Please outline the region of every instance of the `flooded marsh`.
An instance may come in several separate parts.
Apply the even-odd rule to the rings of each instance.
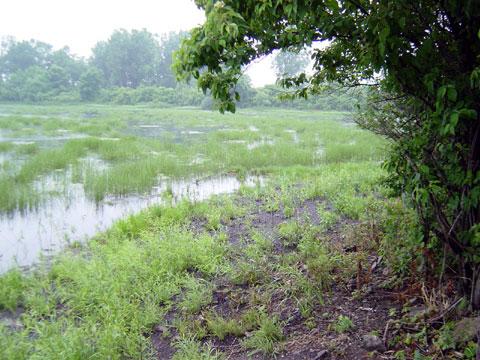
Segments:
[[[243,183],[255,184],[259,174],[268,174],[272,169],[299,165],[314,167],[321,164],[342,161],[381,160],[383,155],[382,140],[355,127],[344,127],[345,122],[351,122],[350,113],[338,113],[287,111],[241,111],[234,115],[221,115],[214,112],[189,109],[161,109],[137,106],[62,106],[19,106],[1,105],[0,110],[0,211],[0,272],[15,265],[27,266],[37,261],[40,253],[47,254],[69,244],[84,240],[109,227],[114,221],[154,204],[161,203],[168,195],[177,199],[201,200],[212,194],[233,192]]]

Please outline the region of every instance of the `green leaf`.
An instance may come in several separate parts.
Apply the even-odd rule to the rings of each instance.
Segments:
[[[451,86],[449,86],[447,90],[447,97],[449,101],[454,102],[457,100],[457,92],[455,88]]]
[[[452,127],[456,127],[458,123],[459,117],[459,113],[455,111],[450,116],[450,124]]]
[[[446,86],[442,86],[438,89],[437,94],[437,98],[439,99],[443,99],[445,96],[447,91],[447,87]]]
[[[464,108],[460,110],[459,113],[462,118],[465,118],[471,120],[476,120],[478,115],[476,110]]]

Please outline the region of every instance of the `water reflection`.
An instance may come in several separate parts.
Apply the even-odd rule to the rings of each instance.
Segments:
[[[38,210],[18,212],[0,217],[0,272],[4,272],[15,265],[23,267],[31,265],[39,259],[40,254],[47,254],[61,250],[67,244],[78,241],[82,242],[93,236],[97,232],[105,230],[115,221],[154,204],[160,204],[165,202],[163,195],[168,188],[174,203],[186,198],[192,201],[200,201],[216,194],[232,193],[240,187],[242,183],[235,176],[219,176],[195,180],[163,181],[159,186],[155,187],[150,195],[144,196],[111,197],[106,199],[100,205],[88,199],[81,184],[69,184],[64,190],[66,194],[60,197],[54,197],[46,201]],[[249,186],[262,183],[264,179],[256,177],[249,177],[243,183]]]

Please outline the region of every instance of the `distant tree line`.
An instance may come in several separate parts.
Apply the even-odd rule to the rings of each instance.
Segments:
[[[91,57],[87,59],[72,54],[68,46],[55,51],[52,45],[35,40],[25,41],[17,41],[12,38],[5,39],[0,45],[0,101],[9,102],[40,103],[44,102],[57,103],[98,102],[103,103],[126,104],[152,103],[160,105],[183,106],[199,106],[205,109],[215,108],[216,104],[208,93],[202,93],[193,82],[191,85],[178,84],[171,68],[173,52],[179,48],[182,39],[189,34],[185,32],[175,32],[157,36],[145,30],[115,30],[108,40],[99,42],[93,47]],[[279,86],[271,85],[256,89],[252,88],[249,78],[244,75],[235,88],[240,98],[238,105],[242,107],[284,107],[350,111],[354,109],[353,97],[359,98],[355,94],[335,92],[312,97],[307,100],[282,100],[279,96],[283,92]],[[277,76],[294,75],[305,70],[310,61],[309,54],[304,48],[296,51],[278,53],[274,60],[274,66]]]

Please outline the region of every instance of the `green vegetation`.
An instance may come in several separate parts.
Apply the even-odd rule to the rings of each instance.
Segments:
[[[44,198],[55,194],[44,192],[35,184],[54,174],[66,188],[70,182],[82,183],[88,196],[95,201],[100,201],[109,195],[148,194],[159,182],[160,177],[175,179],[234,172],[240,178],[251,172],[266,172],[277,167],[297,165],[314,166],[319,164],[356,160],[379,160],[383,159],[382,140],[357,128],[345,126],[335,119],[348,118],[348,113],[249,111],[226,117],[212,112],[184,109],[159,109],[144,107],[72,106],[60,108],[52,106],[15,106],[3,105],[3,111],[12,115],[0,117],[0,126],[7,130],[6,136],[29,139],[23,144],[2,143],[3,154],[9,157],[12,166],[4,166],[0,174],[0,211],[9,211],[34,207]],[[212,228],[217,228],[219,220],[212,212],[208,218]],[[286,202],[285,212],[293,211],[294,204]],[[63,135],[66,141],[54,140]],[[62,194],[66,190],[58,188],[56,192]],[[22,117],[22,111],[31,115]]]
[[[280,291],[299,306],[305,318],[310,317],[317,305],[322,303],[341,254],[319,239],[323,228],[310,225],[289,229],[297,220],[291,219],[279,228],[279,234],[299,247],[291,253],[275,253],[276,235],[254,227],[255,218],[243,221],[247,226],[238,246],[230,242],[224,230],[239,218],[252,216],[255,203],[275,200],[280,208],[296,205],[309,199],[329,198],[335,208],[341,193],[346,192],[352,201],[369,193],[382,172],[375,161],[381,157],[383,142],[372,137],[369,146],[371,150],[366,161],[351,162],[352,153],[345,157],[345,162],[309,159],[302,155],[318,146],[317,134],[324,144],[340,142],[343,137],[361,139],[367,136],[355,128],[344,128],[340,122],[318,119],[307,113],[294,113],[298,120],[287,120],[290,115],[274,116],[255,112],[255,118],[245,114],[214,124],[230,130],[199,134],[207,143],[186,138],[185,143],[159,142],[127,134],[133,130],[120,119],[116,122],[123,133],[118,141],[106,141],[97,136],[70,140],[56,148],[42,147],[33,155],[24,155],[23,165],[9,175],[18,182],[28,182],[59,168],[78,167],[85,156],[95,154],[109,164],[105,169],[79,170],[78,179],[93,177],[90,171],[109,172],[139,161],[143,166],[147,152],[172,150],[187,161],[203,147],[202,153],[209,161],[192,167],[200,171],[225,171],[234,170],[268,172],[271,179],[267,187],[242,188],[238,195],[215,197],[205,203],[180,202],[176,207],[158,206],[121,221],[89,242],[55,257],[50,264],[40,265],[27,274],[13,270],[1,276],[0,308],[9,311],[22,309],[16,330],[4,325],[0,325],[2,357],[20,359],[36,356],[42,358],[133,358],[154,356],[155,350],[149,337],[158,323],[181,336],[171,343],[175,350],[175,359],[214,359],[222,355],[205,340],[238,337],[245,352],[281,353],[286,337],[278,313],[266,307],[276,292]],[[232,298],[244,305],[239,313],[228,312],[221,315],[216,309],[220,279],[228,281]],[[255,140],[265,135],[275,140],[274,145],[261,145],[266,156],[247,149],[245,144],[225,143],[226,140]],[[176,126],[190,126],[197,121],[192,111],[177,111],[182,120]],[[293,143],[293,137],[284,128],[296,130],[300,149],[281,153]],[[168,110],[145,110],[144,117],[175,116]],[[308,121],[318,134],[302,131]],[[82,125],[92,130],[97,122],[94,118]],[[206,227],[199,229],[192,225],[203,219]],[[109,108],[97,107],[96,111],[109,113]],[[174,319],[165,315],[174,310]],[[352,152],[361,153],[353,144]],[[285,278],[280,283],[270,279]],[[41,107],[29,111],[46,111]],[[247,130],[253,126],[261,132]],[[72,112],[85,110],[73,107]],[[68,120],[60,126],[68,127]],[[308,222],[308,217],[298,220]],[[207,121],[203,126],[213,125]]]
[[[340,333],[344,333],[350,331],[354,328],[354,324],[350,318],[348,316],[340,315],[337,320],[333,325],[333,329],[337,332]]]
[[[70,182],[82,183],[88,195],[99,202],[105,195],[148,193],[163,174],[173,178],[234,172],[240,179],[250,173],[263,173],[265,184],[243,185],[236,194],[215,196],[204,202],[181,201],[175,205],[158,205],[120,221],[84,244],[78,243],[27,271],[12,270],[0,276],[0,354],[6,359],[47,358],[154,358],[167,349],[174,359],[221,359],[233,356],[232,352],[270,357],[287,352],[313,329],[322,339],[322,347],[339,356],[343,355],[334,339],[354,330],[362,334],[381,333],[385,325],[356,315],[374,285],[383,292],[420,275],[422,242],[415,213],[396,198],[389,198],[389,190],[380,182],[385,175],[378,162],[384,157],[386,142],[341,121],[348,114],[245,110],[232,117],[186,109],[154,109],[147,107],[4,106],[13,115],[2,118],[6,128],[20,118],[23,126],[13,127],[16,137],[31,136],[30,128],[39,133],[35,144],[9,142],[4,153],[16,162],[4,167],[2,175],[16,191],[35,192],[37,207],[46,196],[69,196],[64,190],[38,186],[51,175],[68,189]],[[380,311],[371,316],[388,317],[397,336],[390,341],[390,349],[412,355],[421,333],[403,333],[405,322],[400,311]],[[451,344],[449,328],[442,328],[424,348],[471,353],[476,349],[470,338]],[[57,129],[85,136],[59,142],[47,140],[58,135]],[[379,253],[384,260],[377,275],[370,271]],[[443,308],[431,297],[431,312]],[[337,153],[334,144],[349,143],[348,147]],[[388,271],[388,279],[371,280]],[[22,110],[35,115],[21,118]],[[201,133],[187,133],[197,128]],[[12,189],[7,196],[17,196]],[[323,149],[320,157],[316,149]]]
[[[52,45],[37,40],[17,41],[12,37],[0,44],[0,101],[5,102],[25,103],[71,104],[83,102],[91,102],[126,105],[149,104],[166,107],[181,106],[194,106],[206,109],[215,109],[219,106],[208,93],[204,93],[198,89],[195,82],[188,84],[178,84],[171,69],[173,52],[179,49],[181,40],[188,36],[187,32],[173,32],[159,36],[151,33],[144,29],[128,31],[121,29],[113,31],[108,40],[99,42],[92,48],[92,56],[88,59],[77,57],[67,47],[54,51]],[[354,111],[356,103],[365,102],[366,89],[359,92],[332,89],[327,93],[313,96],[307,101],[279,99],[282,89],[277,85],[268,85],[259,89],[252,88],[249,78],[245,74],[238,82],[236,90],[241,97],[236,103],[241,107],[276,107],[341,111]],[[283,73],[303,71],[308,64],[308,56],[304,53],[297,55],[287,52],[276,57],[277,71]],[[292,61],[300,56],[302,61]]]
[[[193,29],[176,54],[174,66],[179,79],[195,79],[202,90],[211,92],[221,111],[235,112],[238,94],[235,90],[244,68],[257,59],[278,50],[282,53],[303,50],[319,43],[326,44],[312,49],[313,71],[288,71],[279,82],[290,91],[287,97],[308,99],[336,83],[345,88],[369,87],[367,105],[362,108],[357,120],[363,127],[392,140],[393,145],[386,164],[389,174],[388,183],[398,196],[404,195],[417,212],[426,251],[431,250],[436,255],[423,258],[441,279],[446,265],[456,269],[460,296],[468,297],[472,309],[480,310],[480,227],[479,136],[480,102],[478,94],[480,87],[480,2],[444,1],[427,1],[389,0],[377,2],[361,1],[345,1],[279,0],[267,2],[253,2],[204,0],[196,3],[205,11],[205,23]],[[346,203],[345,213],[358,214],[358,209]],[[344,154],[346,143],[336,146],[335,154]]]
[[[248,338],[243,343],[246,348],[255,350],[251,354],[258,352],[262,352],[267,354],[271,354],[275,352],[277,343],[284,339],[281,327],[277,319],[273,318],[264,317],[260,320],[258,329]]]
[[[163,201],[157,205],[122,220],[83,244],[79,242],[27,269],[12,269],[0,276],[0,357],[8,359],[150,359],[167,356],[177,359],[215,359],[260,356],[270,358],[286,352],[298,357],[366,358],[387,351],[396,359],[480,358],[478,315],[480,308],[480,100],[480,1],[349,1],[279,0],[274,1],[198,0],[195,4],[205,12],[205,23],[186,33],[172,33],[160,37],[145,30],[115,30],[109,39],[96,44],[89,59],[76,58],[67,47],[56,51],[47,43],[6,38],[0,49],[0,124],[0,216],[13,218],[42,206],[47,199],[75,200],[71,190],[78,189],[89,205],[110,206],[121,197]],[[205,200],[177,199],[174,186],[218,174],[243,183],[238,192]],[[255,90],[243,70],[254,60],[273,53],[278,83]],[[240,112],[223,116],[206,110],[235,113]]]

